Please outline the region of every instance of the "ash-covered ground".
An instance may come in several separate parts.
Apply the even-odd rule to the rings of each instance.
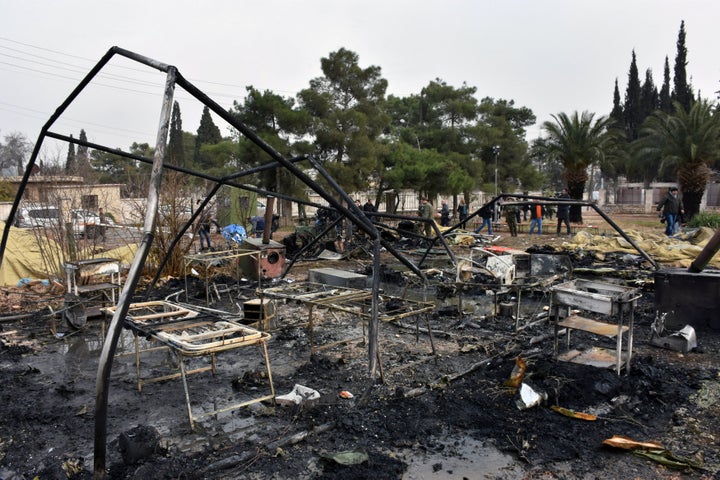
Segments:
[[[655,316],[652,285],[640,271],[635,279],[603,277],[606,281],[638,284],[643,296],[635,312],[635,347],[630,374],[617,375],[613,370],[554,361],[552,327],[541,315],[549,300],[547,290],[523,293],[524,318],[517,333],[513,318],[487,315],[491,298],[472,288],[463,294],[463,315],[457,311],[457,296],[447,290],[447,279],[438,278],[422,293],[387,266],[384,291],[412,293],[436,302],[438,307],[430,316],[381,323],[379,333],[379,363],[372,377],[362,323],[353,315],[317,309],[313,340],[317,347],[341,341],[311,357],[305,304],[279,301],[268,347],[275,393],[281,396],[300,384],[320,392],[319,399],[288,406],[264,402],[199,420],[193,432],[189,425],[181,380],[147,384],[138,393],[132,333],[126,330],[119,344],[110,385],[107,448],[107,477],[115,479],[177,478],[356,479],[494,478],[498,479],[715,478],[720,470],[720,362],[720,335],[712,331],[697,331],[698,348],[688,354],[655,347],[647,343]],[[59,323],[54,334],[46,310],[39,308],[34,315],[15,319],[7,314],[2,321],[0,352],[0,479],[92,479],[96,377],[101,344],[101,320],[92,320],[79,332]],[[192,408],[199,412],[241,398],[261,395],[269,386],[259,349],[251,347],[218,354],[216,374],[200,373],[187,377]],[[663,462],[602,444],[616,434],[638,441],[658,441],[666,450]],[[540,405],[519,409],[519,393],[507,384],[520,357],[527,364],[523,381],[545,397]],[[177,360],[168,351],[143,356],[142,375],[159,375],[177,370]],[[253,285],[221,294],[228,303],[212,307],[236,311],[254,292]],[[613,346],[615,341],[574,332],[574,347]],[[190,282],[188,303],[204,304],[205,286],[199,281]],[[181,279],[165,284],[155,295],[160,298],[186,287]],[[561,415],[552,406],[595,415],[594,422]],[[333,267],[365,272],[361,261],[355,260]],[[196,358],[192,365],[201,365],[206,359]]]

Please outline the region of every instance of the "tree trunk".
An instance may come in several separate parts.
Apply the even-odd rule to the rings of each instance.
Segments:
[[[572,183],[568,182],[568,192],[572,200],[582,200],[584,193],[585,183],[584,181],[580,183]],[[582,207],[579,205],[571,205],[569,212],[569,218],[570,222],[582,224],[583,221],[582,216]]]
[[[693,216],[699,212],[700,204],[708,181],[710,177],[710,170],[704,162],[682,163],[678,169],[678,181],[682,195],[682,199],[685,212],[685,221],[689,221]]]
[[[562,175],[567,183],[569,196],[574,200],[582,200],[586,183],[588,179],[587,171],[585,166],[578,167],[566,168]],[[582,223],[582,211],[581,206],[577,205],[570,206],[569,215],[569,221],[575,223]]]
[[[685,213],[684,214],[684,221],[689,222],[699,211],[700,204],[703,196],[704,192],[697,192],[683,191],[682,196],[682,201]]]

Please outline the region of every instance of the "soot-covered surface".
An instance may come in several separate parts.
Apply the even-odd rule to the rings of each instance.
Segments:
[[[542,322],[515,333],[513,320],[470,314],[460,318],[447,308],[429,318],[437,355],[433,355],[423,320],[381,324],[381,370],[373,381],[368,374],[367,348],[355,339],[310,357],[305,307],[290,303],[279,305],[269,348],[276,394],[287,393],[298,383],[319,391],[321,398],[298,406],[255,405],[201,421],[194,433],[188,427],[181,384],[177,380],[146,386],[141,394],[136,391],[132,357],[117,357],[113,371],[108,422],[108,477],[119,479],[170,478],[330,479],[493,478],[593,479],[598,478],[714,478],[720,469],[720,379],[718,375],[720,336],[714,332],[698,332],[698,350],[684,354],[655,348],[647,344],[653,311],[647,291],[636,313],[635,353],[630,374],[618,376],[611,370],[553,361],[551,326]],[[65,335],[51,335],[45,316],[2,322],[3,341],[0,347],[1,414],[0,419],[0,479],[92,478],[95,379],[100,348],[99,321],[78,332],[60,329]],[[194,407],[240,391],[260,391],[268,385],[253,351],[219,355],[218,375],[202,374],[192,377]],[[660,442],[673,453],[701,466],[691,469],[671,469],[628,452],[604,447],[602,441],[615,435]],[[361,324],[347,315],[321,312],[315,334],[316,344],[360,337]],[[505,385],[519,356],[528,364],[523,381],[548,397],[539,405],[525,410],[517,407],[518,394]],[[132,437],[132,432],[143,432],[144,438],[160,437],[158,444],[130,458],[120,452],[120,436]],[[366,462],[344,466],[326,457],[346,451],[367,453]],[[595,422],[564,417],[548,407],[555,405],[598,416]],[[579,333],[574,340],[581,347],[605,341]],[[204,285],[191,283],[191,298],[204,298]],[[165,285],[164,296],[185,284]],[[351,391],[353,398],[340,398],[341,391]]]

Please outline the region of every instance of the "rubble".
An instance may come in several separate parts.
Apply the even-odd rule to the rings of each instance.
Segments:
[[[289,402],[280,409],[284,395],[260,404],[201,418],[192,432],[182,414],[182,381],[170,380],[144,387],[141,394],[134,388],[135,368],[133,355],[116,357],[108,421],[112,432],[127,432],[139,424],[157,431],[159,446],[133,461],[124,458],[116,436],[109,448],[109,478],[141,478],[145,476],[224,478],[403,478],[404,471],[428,477],[464,463],[478,476],[493,475],[497,478],[677,478],[677,468],[685,478],[707,479],[720,472],[720,455],[717,450],[720,337],[715,331],[697,332],[697,347],[681,352],[655,347],[651,341],[656,312],[647,284],[637,286],[632,277],[647,278],[641,262],[608,253],[602,263],[596,257],[584,267],[603,271],[602,279],[642,290],[644,295],[635,308],[635,343],[630,374],[620,376],[608,369],[554,361],[548,285],[520,276],[529,288],[507,294],[513,316],[519,311],[523,328],[515,327],[515,319],[495,314],[493,290],[503,286],[503,280],[486,282],[495,275],[485,273],[481,284],[466,288],[458,274],[470,271],[438,263],[427,270],[431,282],[423,289],[387,260],[382,263],[383,292],[390,321],[380,323],[380,379],[367,375],[367,350],[358,314],[316,304],[312,342],[306,304],[290,297],[272,300],[272,337],[268,343],[276,392],[291,392],[301,385],[312,385],[313,401]],[[19,317],[9,301],[0,339],[0,367],[5,413],[0,420],[0,455],[1,474],[46,477],[65,468],[75,478],[91,478],[93,425],[92,400],[100,341],[101,322],[93,319],[80,331],[57,325],[59,336],[49,333],[49,317],[28,311]],[[219,354],[217,374],[199,373],[189,382],[193,410],[206,411],[242,392],[265,388],[256,352],[241,351]],[[614,436],[657,440],[663,451],[648,450],[648,455],[618,456],[602,442]],[[309,289],[304,276],[308,269],[327,264],[304,263],[285,280],[309,301],[332,302],[333,295],[354,293],[334,286],[329,294]],[[166,279],[155,294],[159,299],[187,288],[189,300],[204,305],[206,288],[203,278]],[[220,280],[230,289],[213,300],[212,311],[223,308],[220,300],[243,297],[227,308],[236,317],[254,293],[253,283]],[[495,454],[509,458],[512,466],[497,474],[463,447],[483,443],[482,458]],[[573,346],[584,350],[604,339],[585,332],[575,332]],[[332,267],[372,275],[357,258],[350,263],[333,261]],[[402,313],[432,302],[426,324]],[[366,299],[351,295],[343,308],[361,309]],[[120,354],[132,352],[132,336],[120,341]],[[266,289],[284,292],[283,282],[275,282]],[[155,360],[173,363],[172,358],[159,352]],[[309,355],[312,344],[328,347]],[[508,388],[519,387],[515,398]],[[524,390],[526,401],[517,410]],[[403,295],[418,303],[404,303]],[[497,270],[504,279],[509,270]],[[144,362],[143,369],[158,368]]]

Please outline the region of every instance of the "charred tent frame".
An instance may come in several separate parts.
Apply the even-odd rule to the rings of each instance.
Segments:
[[[104,342],[98,368],[96,387],[94,458],[94,476],[99,479],[105,478],[109,378],[118,341],[154,237],[163,169],[168,169],[207,180],[215,184],[171,244],[170,251],[175,247],[183,235],[222,186],[226,185],[315,207],[321,206],[304,200],[238,183],[238,179],[266,169],[285,168],[323,198],[331,207],[368,235],[373,243],[373,268],[376,273],[380,270],[380,251],[383,247],[427,284],[427,279],[419,267],[403,255],[381,237],[381,229],[389,227],[382,224],[381,219],[405,219],[432,223],[436,236],[430,239],[430,246],[420,261],[421,265],[434,245],[440,240],[454,264],[455,259],[445,240],[446,236],[480,213],[480,208],[442,234],[432,220],[390,214],[372,213],[370,219],[313,157],[285,158],[245,125],[234,118],[224,109],[182,76],[177,68],[117,47],[112,47],[88,73],[42,127],[10,210],[0,243],[0,266],[3,259],[12,223],[34,167],[45,137],[81,145],[152,165],[146,212],[140,242],[121,293]],[[73,102],[116,54],[164,73],[166,78],[156,139],[155,152],[153,159],[54,133],[49,130]],[[164,163],[174,91],[177,84],[265,152],[272,161],[268,164],[221,177],[210,176],[201,172]],[[545,197],[502,193],[491,200],[490,205],[509,197],[525,200],[533,199],[544,205],[570,204],[591,207],[626,240],[657,270],[659,266],[602,211],[594,203],[574,200],[566,201]],[[378,364],[379,275],[374,275],[372,283],[372,302],[368,332],[368,362],[370,375],[375,378]],[[690,271],[699,272],[720,247],[720,236],[716,236]],[[327,189],[316,182],[295,164],[306,160],[331,187]],[[156,283],[168,259],[166,255],[151,285]],[[518,205],[526,202],[516,201],[505,204]]]
[[[209,176],[197,171],[164,164],[164,160],[175,88],[177,84],[264,151],[274,162],[260,168],[285,168],[314,191],[373,240],[374,271],[379,271],[381,246],[426,282],[423,272],[382,238],[377,228],[354,203],[349,196],[322,167],[319,163],[309,158],[313,166],[332,188],[327,190],[294,164],[306,158],[287,159],[265,142],[248,127],[234,118],[218,104],[182,76],[177,68],[118,47],[112,47],[88,73],[42,127],[20,184],[6,223],[0,243],[0,264],[1,266],[11,227],[45,137],[62,140],[116,154],[122,157],[152,164],[146,211],[141,239],[108,329],[99,362],[96,385],[94,458],[94,477],[100,479],[105,478],[108,397],[109,381],[113,359],[128,311],[154,238],[163,168],[167,168],[214,182],[214,186],[173,243],[174,248],[182,235],[192,224],[203,207],[207,205],[223,184],[305,204],[314,204],[280,194],[252,188],[232,181],[259,170],[252,169],[221,178]],[[52,126],[115,55],[123,57],[165,73],[166,78],[157,133],[154,158],[150,159],[100,145],[83,142],[49,131]],[[370,376],[376,376],[378,352],[377,347],[378,329],[379,275],[374,275],[372,285],[372,303],[369,328],[368,359]]]
[[[497,196],[478,209],[461,222],[458,223],[442,234],[448,235],[460,227],[461,224],[466,222],[480,214],[481,210],[487,205],[493,205],[502,202],[502,205],[508,205],[519,206],[524,205],[528,202],[518,201],[501,202],[503,199],[508,198],[530,200],[536,200],[538,205],[578,205],[592,208],[602,218],[611,226],[631,245],[639,252],[641,256],[651,264],[655,270],[659,269],[658,264],[604,212],[598,207],[595,203],[581,200],[560,200],[555,198],[540,196],[502,193]]]

